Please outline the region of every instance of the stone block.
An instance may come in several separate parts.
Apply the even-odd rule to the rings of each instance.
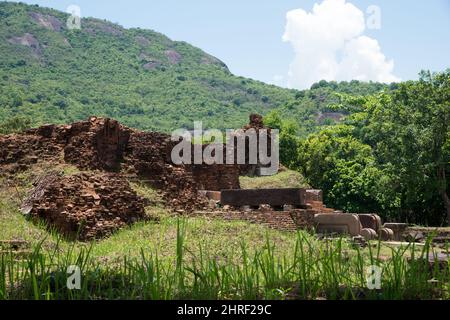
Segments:
[[[361,231],[361,235],[366,241],[373,240],[377,239],[378,237],[377,233],[374,229],[368,228],[363,228]]]
[[[389,241],[394,240],[394,234],[393,230],[386,228],[381,228],[378,232],[380,240],[385,241]]]
[[[381,222],[381,218],[376,214],[358,214],[361,224],[363,228],[369,228],[375,230],[378,234],[378,232],[382,226]]]
[[[402,234],[407,230],[408,226],[406,223],[386,223],[382,226],[385,228],[391,229],[394,233],[394,240],[397,241],[402,241],[403,239]]]
[[[314,220],[316,227],[317,233],[330,233],[347,234],[353,236],[357,236],[361,234],[362,227],[359,219],[358,215],[354,214],[349,214],[322,213],[315,215]]]
[[[288,205],[297,205],[295,206],[305,205],[305,189],[255,189],[253,190],[222,190],[221,199],[222,205],[241,206],[247,205],[252,206],[258,206],[264,204],[270,205],[272,207]]]

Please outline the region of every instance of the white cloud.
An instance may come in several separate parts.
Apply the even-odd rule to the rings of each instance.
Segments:
[[[312,11],[308,13],[301,8],[287,12],[287,23],[283,37],[284,41],[291,43],[295,52],[295,58],[291,64],[288,76],[288,86],[300,89],[308,88],[314,83],[324,79],[328,81],[335,80],[339,81],[355,79],[365,81],[394,82],[400,80],[392,74],[394,65],[393,61],[387,61],[377,41],[363,35],[365,28],[364,13],[352,4],[342,0],[325,0],[320,4],[315,4]]]

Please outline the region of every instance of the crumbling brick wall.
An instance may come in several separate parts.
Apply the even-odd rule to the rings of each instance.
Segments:
[[[250,164],[250,147],[248,137],[245,141],[245,164],[238,164],[238,158],[237,154],[238,150],[238,137],[249,130],[254,130],[257,135],[256,146],[256,151],[259,155],[259,138],[260,130],[267,130],[267,144],[268,156],[271,156],[271,129],[264,125],[262,116],[255,114],[250,114],[249,124],[244,127],[241,132],[235,131],[233,136],[234,142],[234,149],[231,151],[226,149],[231,147],[228,145],[224,145],[222,151],[223,152],[222,159],[226,160],[228,151],[233,155],[234,164],[224,165],[205,165],[193,165],[193,172],[194,178],[200,189],[204,190],[217,191],[228,189],[240,189],[239,176],[244,175],[254,176],[259,174],[259,169],[263,167],[262,163]],[[208,145],[203,145],[203,151],[207,146]],[[193,149],[191,154],[194,154]]]
[[[4,136],[0,136],[0,174],[13,173],[30,168],[34,164],[40,161],[60,163],[64,162],[72,164],[83,170],[99,170],[109,172],[117,172],[121,171],[136,178],[145,180],[153,186],[162,190],[169,206],[179,211],[191,211],[204,205],[204,201],[198,195],[197,183],[193,177],[191,166],[179,166],[173,164],[170,157],[172,148],[175,144],[168,135],[155,132],[142,132],[128,128],[111,119],[92,117],[86,120],[63,126],[48,125],[19,134]]]
[[[258,224],[261,224],[270,228],[283,231],[310,230],[314,227],[314,214],[318,213],[311,210],[296,209],[285,211],[278,211],[271,209],[265,209],[261,210],[235,211],[226,211],[218,213],[214,213],[213,216],[227,220],[232,220],[245,221]]]
[[[67,136],[64,151],[64,160],[69,163],[72,163],[83,169],[101,169],[109,171],[116,171],[120,169],[120,165],[123,159],[123,155],[130,138],[131,130],[121,125],[117,121],[110,119],[92,117],[89,121],[75,123],[67,128]]]
[[[240,189],[240,184],[239,179],[240,171],[239,166],[235,165],[220,165],[215,164],[211,165],[193,165],[193,173],[194,179],[197,184],[199,189],[201,190],[218,191],[226,189]]]
[[[12,135],[0,136],[0,174],[13,174],[19,171],[25,170],[40,160],[43,161],[51,161],[59,158],[62,151],[62,146],[51,137],[40,135],[36,129],[35,131],[29,131],[19,135]]]
[[[179,211],[191,211],[196,208],[202,207],[206,205],[206,200],[198,196],[198,190],[197,181],[193,178],[191,165],[174,165],[171,160],[171,152],[176,142],[171,141],[171,137],[165,134],[154,132],[133,132],[130,138],[125,154],[125,165],[128,173],[136,175],[153,186],[162,190],[169,206]]]
[[[271,157],[271,140],[272,130],[264,125],[263,118],[261,115],[255,114],[251,114],[249,118],[249,124],[244,127],[242,131],[246,132],[249,130],[255,130],[257,137],[257,153],[259,156],[260,152],[259,145],[261,130],[266,130],[267,148],[268,153],[267,156]],[[258,158],[258,164],[250,164],[249,152],[250,148],[247,139],[246,143],[245,160],[245,164],[240,165],[240,174],[250,176],[256,176],[260,174],[260,169],[267,166],[260,163]]]

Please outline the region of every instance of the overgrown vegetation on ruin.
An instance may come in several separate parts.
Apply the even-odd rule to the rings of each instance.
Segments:
[[[271,176],[252,177],[244,176],[240,177],[240,183],[242,189],[259,189],[294,188],[309,188],[305,178],[299,173],[295,171],[283,169],[284,170],[275,175]]]

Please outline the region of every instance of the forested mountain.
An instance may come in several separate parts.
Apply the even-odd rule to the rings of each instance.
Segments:
[[[300,136],[315,131],[318,125],[325,125],[340,119],[341,115],[335,112],[328,113],[330,103],[336,101],[335,92],[362,94],[373,93],[389,87],[375,83],[361,83],[356,81],[339,83],[323,81],[314,85],[311,90],[300,91],[286,89],[231,74],[226,65],[216,58],[184,42],[173,41],[158,32],[139,29],[126,29],[116,24],[92,18],[82,19],[80,30],[69,30],[66,25],[68,14],[50,9],[18,3],[0,2],[0,126],[16,121],[18,117],[26,118],[31,125],[46,123],[69,123],[93,115],[113,117],[129,126],[145,130],[169,131],[181,127],[192,128],[194,120],[203,120],[206,127],[225,128],[239,127],[247,122],[248,114],[254,112],[263,114],[276,109],[298,121]]]

